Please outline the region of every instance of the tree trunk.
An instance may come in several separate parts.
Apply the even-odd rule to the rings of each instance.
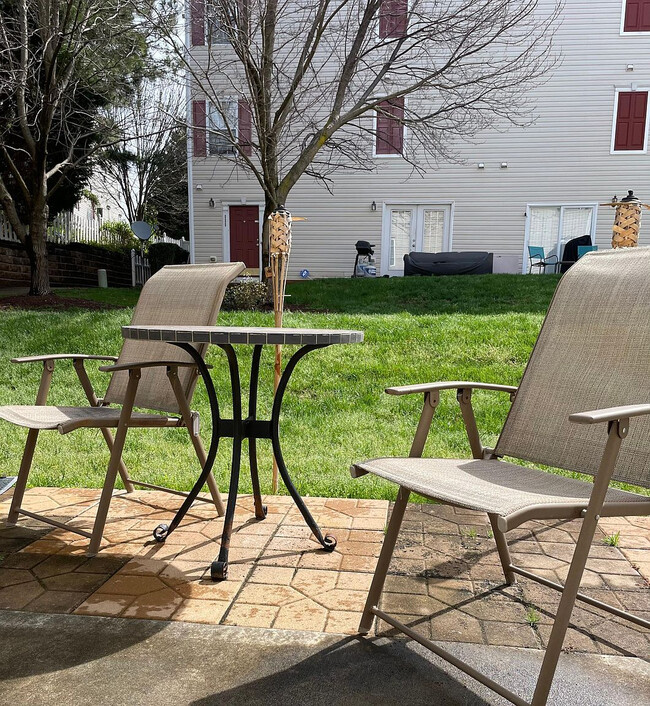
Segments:
[[[30,222],[29,231],[26,247],[31,269],[30,288],[29,295],[40,296],[48,295],[52,293],[50,284],[47,247],[47,206],[42,212],[34,214]]]

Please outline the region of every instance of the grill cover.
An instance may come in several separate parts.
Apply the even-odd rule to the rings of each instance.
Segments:
[[[491,274],[493,267],[493,254],[486,252],[442,252],[438,253],[412,252],[404,256],[404,276],[456,275],[465,274]]]

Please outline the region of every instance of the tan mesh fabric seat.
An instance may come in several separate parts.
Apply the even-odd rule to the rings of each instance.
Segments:
[[[186,427],[201,466],[205,464],[206,454],[198,433],[198,415],[189,409],[198,374],[196,366],[188,354],[177,347],[161,342],[126,340],[119,357],[76,354],[68,355],[60,354],[15,358],[14,363],[42,362],[43,370],[35,405],[0,406],[0,419],[29,429],[28,435],[8,518],[10,524],[17,522],[19,515],[23,514],[69,530],[90,538],[89,554],[95,554],[99,549],[116,478],[119,472],[127,492],[133,492],[134,485],[169,490],[130,478],[121,456],[129,427]],[[109,463],[92,533],[65,525],[21,507],[39,432],[53,429],[65,434],[81,427],[100,428],[110,451]],[[246,268],[242,262],[221,264],[168,266],[163,268],[145,283],[134,312],[132,323],[159,325],[214,325],[228,283]],[[56,360],[71,359],[89,403],[87,407],[52,406],[46,404]],[[101,369],[112,373],[105,396],[100,401],[94,391],[84,365],[87,360],[113,361],[115,365]],[[224,507],[214,477],[210,472],[207,483],[218,514],[224,514]],[[134,412],[134,406],[163,413]],[[196,348],[203,357],[208,344],[202,344]],[[117,428],[115,439],[109,428]]]
[[[67,433],[81,427],[94,428],[117,427],[119,422],[121,412],[120,408],[97,407],[25,406],[6,406],[0,408],[0,418],[15,425],[31,429],[50,430],[56,429],[62,433]],[[182,419],[175,417],[167,417],[162,415],[133,412],[130,417],[129,426],[182,426]]]
[[[389,395],[424,394],[424,406],[408,458],[374,458],[351,467],[353,477],[371,473],[398,484],[399,490],[358,632],[368,633],[377,616],[518,705],[545,706],[575,601],[580,600],[648,629],[650,621],[582,594],[579,587],[600,516],[636,516],[650,514],[650,497],[608,487],[612,479],[650,488],[650,248],[637,248],[587,254],[561,279],[519,387],[488,383],[450,382],[415,384],[387,389]],[[507,585],[522,575],[562,594],[537,683],[530,702],[488,678],[472,667],[379,608],[379,601],[411,490],[446,504],[487,512]],[[563,519],[582,518],[582,527],[564,586],[512,563],[506,533],[530,519]],[[455,389],[474,460],[421,458],[441,393]],[[471,403],[474,388],[510,394],[512,404],[495,449],[485,448],[481,443]],[[500,460],[504,456],[593,476],[592,483]]]
[[[559,476],[543,471],[493,459],[468,460],[417,458],[378,458],[356,465],[357,471],[364,471],[396,483],[416,493],[456,506],[507,517],[528,508],[541,505],[556,505],[587,506],[594,485],[575,479]],[[606,496],[606,502],[619,503],[632,503],[645,502],[645,497],[610,487]]]

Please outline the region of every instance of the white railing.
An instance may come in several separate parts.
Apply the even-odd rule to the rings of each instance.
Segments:
[[[120,240],[102,230],[99,222],[81,218],[72,212],[63,212],[58,215],[48,227],[47,236],[48,241],[63,244],[72,242],[95,243],[112,243],[119,244]],[[0,212],[0,241],[20,242],[9,223]],[[189,252],[189,242],[185,240],[176,240],[165,235],[154,234],[149,242],[157,242],[172,243]]]
[[[150,260],[134,250],[131,250],[131,262],[132,284],[133,287],[144,285],[151,275]]]

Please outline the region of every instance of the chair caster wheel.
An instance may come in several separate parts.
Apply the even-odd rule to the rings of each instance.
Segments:
[[[161,543],[165,541],[169,531],[169,525],[162,523],[156,527],[153,532],[153,536],[156,541]]]
[[[323,540],[323,549],[327,552],[333,552],[337,545],[337,541],[335,537],[331,535],[327,534]]]
[[[267,517],[268,509],[266,505],[262,505],[262,510],[261,514],[256,514],[256,519],[259,520],[263,520]]]
[[[211,565],[211,576],[212,580],[216,581],[221,580],[226,580],[228,573],[228,562],[220,561],[213,561]]]

